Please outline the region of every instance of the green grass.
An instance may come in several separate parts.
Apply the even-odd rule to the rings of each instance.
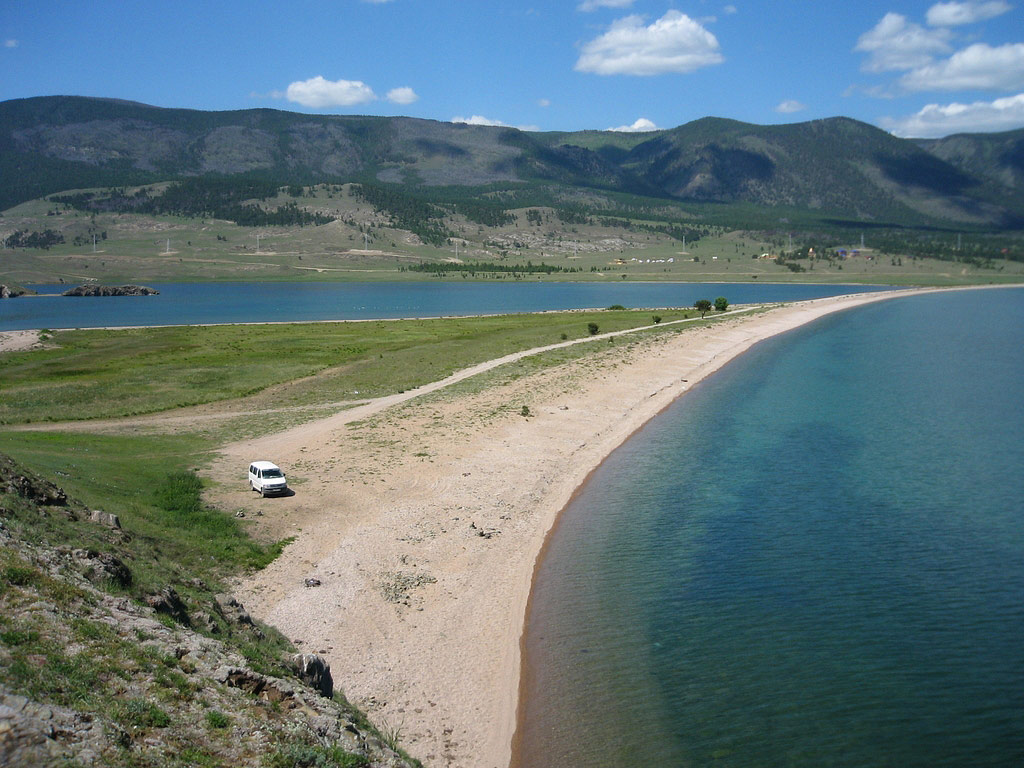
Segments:
[[[276,557],[285,542],[264,544],[253,541],[231,514],[203,506],[200,496],[201,484],[191,470],[204,462],[208,445],[192,436],[102,436],[81,434],[25,432],[0,432],[0,450],[60,486],[89,507],[117,514],[131,541],[123,546],[130,555],[134,593],[141,594],[181,581],[181,572],[209,581],[213,587],[230,574],[263,566]],[[23,532],[31,540],[52,545],[66,544],[109,551],[110,543],[103,538],[105,529],[91,524],[77,525],[58,514],[42,519],[21,519]],[[19,508],[12,504],[16,522]],[[187,587],[178,589],[187,595]]]
[[[10,353],[0,356],[0,424],[129,416],[252,395],[271,386],[326,372],[315,379],[289,388],[288,396],[263,404],[267,407],[282,407],[359,399],[404,391],[442,378],[459,369],[516,351],[588,335],[588,323],[597,323],[603,333],[652,323],[650,311],[607,310],[603,311],[526,314],[474,318],[338,323],[191,327],[55,332],[50,349]],[[665,322],[692,315],[692,310],[659,310]]]

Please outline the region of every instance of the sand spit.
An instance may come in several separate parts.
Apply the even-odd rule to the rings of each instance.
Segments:
[[[615,447],[694,384],[759,341],[837,311],[920,291],[890,291],[793,303],[755,314],[737,314],[704,326],[677,326],[681,332],[600,340],[600,353],[538,369],[527,360],[488,370],[441,387],[432,385],[392,400],[384,398],[302,427],[226,447],[211,473],[218,484],[211,499],[224,509],[245,511],[245,517],[265,535],[296,537],[279,559],[235,590],[251,613],[276,626],[307,650],[325,654],[344,693],[429,767],[502,768],[509,764],[519,688],[520,640],[535,561],[558,514],[584,479]],[[262,500],[246,488],[245,467],[254,459],[271,459],[286,468],[295,495]],[[305,587],[305,579],[318,579],[319,586]]]

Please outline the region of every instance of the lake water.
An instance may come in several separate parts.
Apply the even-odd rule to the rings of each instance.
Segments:
[[[1004,289],[915,296],[843,312],[759,345],[698,386],[611,456],[565,510],[537,574],[525,642],[526,693],[520,732],[523,767],[714,766],[718,767],[831,766],[1007,766],[1024,763],[1024,289]]]
[[[883,289],[879,286],[773,284],[589,283],[531,283],[527,282],[459,283],[438,281],[418,283],[282,283],[150,284],[161,294],[147,297],[79,297],[43,296],[0,301],[0,330],[257,322],[291,322],[487,314],[607,307],[615,303],[634,308],[691,306],[696,299],[724,296],[732,303],[790,301]],[[68,286],[28,286],[41,293],[59,293]]]

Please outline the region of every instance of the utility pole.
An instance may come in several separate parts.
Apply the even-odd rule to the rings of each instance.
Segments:
[[[261,237],[259,233],[255,233],[256,241],[256,253],[259,254],[260,252],[260,237]]]
[[[368,233],[364,232],[364,250],[369,250],[368,247]]]
[[[169,238],[167,238],[166,243],[165,249],[165,253],[170,253]]]
[[[97,234],[93,233],[92,238],[93,241],[92,246],[92,252],[96,254],[96,235]]]

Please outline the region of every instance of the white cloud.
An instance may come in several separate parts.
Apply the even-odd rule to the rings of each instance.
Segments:
[[[659,130],[658,126],[651,120],[644,118],[640,118],[630,125],[625,125],[613,128],[608,128],[607,131],[620,132],[647,132]]]
[[[919,67],[901,77],[899,83],[907,91],[945,90],[1012,90],[1024,87],[1024,43],[1008,44],[994,48],[984,43],[978,43],[960,51],[944,61]]]
[[[989,102],[975,102],[971,104],[952,103],[947,105],[929,104],[915,114],[902,118],[882,118],[880,124],[895,135],[903,137],[934,138],[962,132],[995,132],[1024,127],[1024,92],[1015,96],[1002,98]]]
[[[869,57],[862,67],[862,71],[879,72],[911,69],[929,64],[933,59],[935,54],[948,53],[951,49],[948,43],[951,33],[946,29],[927,30],[919,25],[909,22],[905,16],[890,12],[885,15],[873,29],[861,35],[854,50],[868,53]]]
[[[727,5],[723,8],[723,12],[727,15],[737,14],[738,10],[736,6],[731,4]]]
[[[795,100],[786,100],[778,104],[774,109],[774,111],[785,114],[793,113],[805,110],[807,106],[800,102]]]
[[[397,87],[387,92],[386,99],[395,104],[407,105],[415,102],[420,98],[411,87]]]
[[[479,115],[474,115],[468,118],[461,116],[452,117],[451,122],[456,123],[463,123],[471,125],[506,127],[511,127],[499,120],[495,120]]]
[[[292,82],[287,88],[285,94],[287,100],[312,108],[319,108],[335,106],[350,106],[375,101],[377,97],[371,88],[361,81],[338,80],[330,81],[319,75],[308,80]]]
[[[995,0],[979,2],[972,0],[966,2],[939,2],[928,9],[926,16],[927,23],[932,26],[956,26],[974,23],[998,16],[1011,10],[1012,6],[1002,0]]]
[[[541,130],[537,125],[521,125],[513,126],[499,120],[492,119],[479,115],[474,115],[470,117],[457,116],[452,118],[450,122],[455,123],[463,123],[471,125],[499,127],[513,127],[520,131],[533,132]]]
[[[642,16],[632,15],[615,21],[606,33],[585,44],[575,67],[577,71],[608,75],[657,75],[667,73],[690,73],[702,67],[718,64],[724,60],[720,53],[717,39],[696,21],[679,11],[669,10],[664,16],[648,26],[644,26]]]
[[[3,47],[8,48],[14,48],[18,47],[19,43],[18,39],[5,39],[3,42]]]
[[[584,0],[577,6],[577,10],[583,12],[591,12],[601,8],[626,8],[632,6],[635,0]]]
[[[550,99],[545,98],[541,98],[537,100],[537,105],[544,108],[549,107],[551,103]]]

